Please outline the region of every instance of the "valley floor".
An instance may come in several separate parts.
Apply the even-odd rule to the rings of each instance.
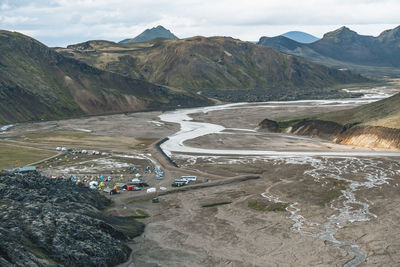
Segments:
[[[293,152],[293,154],[261,155],[226,155],[186,153],[170,151],[172,158],[181,168],[173,167],[153,144],[164,137],[173,135],[179,131],[179,125],[161,120],[158,112],[136,113],[27,124],[22,124],[10,129],[2,138],[0,142],[16,144],[30,148],[54,150],[56,146],[65,146],[106,151],[112,153],[105,164],[100,164],[99,159],[91,156],[44,166],[43,171],[49,175],[76,175],[84,161],[85,172],[80,174],[123,176],[131,179],[127,166],[138,165],[141,172],[147,164],[159,165],[164,171],[164,180],[156,180],[154,174],[145,174],[144,179],[153,187],[165,186],[167,190],[158,192],[159,203],[152,203],[151,199],[155,196],[144,191],[132,192],[124,191],[119,195],[108,196],[115,202],[106,212],[117,215],[128,216],[146,215],[141,220],[147,224],[144,235],[133,240],[130,245],[133,250],[130,260],[121,266],[332,266],[349,264],[345,266],[400,265],[400,242],[397,238],[400,234],[397,223],[400,219],[400,153],[395,152],[334,144],[324,140],[255,131],[257,124],[265,118],[273,119],[313,114],[353,107],[364,102],[320,102],[314,105],[303,101],[286,104],[274,103],[243,106],[239,108],[209,111],[190,114],[194,121],[212,123],[226,127],[223,131],[185,141],[182,146],[218,150],[234,149],[239,151],[243,149],[264,151]],[[182,175],[197,175],[199,180],[196,185],[189,185],[176,192],[170,184]],[[326,151],[340,153],[335,156],[320,155]],[[294,152],[311,152],[316,154],[298,155]],[[353,156],[353,152],[366,153],[361,156]],[[203,178],[210,178],[210,183],[203,182]]]

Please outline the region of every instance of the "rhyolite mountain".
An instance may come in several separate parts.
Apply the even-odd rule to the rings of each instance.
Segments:
[[[337,68],[346,68],[370,75],[395,75],[400,73],[400,26],[393,29],[384,31],[377,37],[360,35],[346,27],[342,27],[334,31],[325,34],[321,40],[308,44],[303,44],[282,36],[269,38],[270,37],[261,37],[258,44],[271,47],[288,54],[299,56],[314,62]]]
[[[63,118],[74,116],[112,113],[165,108],[169,107],[201,105],[211,104],[209,100],[201,96],[180,90],[152,84],[146,81],[123,76],[113,72],[104,71],[72,58],[65,57],[34,39],[16,32],[0,31],[0,124],[31,120]]]
[[[302,97],[326,97],[328,95],[314,89],[327,88],[338,84],[342,84],[368,81],[364,78],[347,71],[342,71],[311,63],[303,59],[284,54],[273,49],[227,37],[214,37],[208,38],[199,36],[179,40],[159,39],[144,43],[131,43],[119,44],[101,41],[91,41],[69,46],[65,49],[56,50],[65,55],[83,61],[92,66],[133,78],[146,80],[152,83],[184,89],[230,101],[240,100],[255,101],[274,99],[294,99]]]
[[[286,37],[300,43],[311,43],[316,41],[320,39],[310,34],[300,31],[290,31],[280,35]]]
[[[150,41],[157,38],[174,39],[179,39],[172,32],[160,25],[159,26],[149,29],[147,29],[136,37],[128,39],[124,39],[118,43],[126,43],[145,42]]]

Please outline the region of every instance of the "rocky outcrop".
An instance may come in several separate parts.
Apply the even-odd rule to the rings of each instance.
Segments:
[[[333,138],[333,141],[344,144],[361,146],[373,148],[396,149],[400,149],[400,129],[395,129],[383,127],[375,126],[355,126],[339,134]]]
[[[330,140],[337,143],[373,148],[394,149],[400,149],[400,129],[389,128],[377,126],[343,125],[331,121],[315,120],[303,120],[292,125],[286,128],[284,132],[299,135],[317,137]]]
[[[307,121],[302,121],[292,126],[288,132],[295,134],[309,136],[314,137],[318,137],[326,139],[331,139],[340,133],[344,130],[343,126],[337,123],[328,121],[316,120],[305,120]]]
[[[43,177],[39,173],[33,172],[25,175],[11,174],[0,174],[0,266],[113,266],[127,260],[130,254],[131,250],[124,242],[143,231],[144,225],[135,221],[127,218],[102,215],[100,211],[110,204],[109,200],[97,192],[79,184],[75,184],[70,181]],[[127,232],[119,229],[127,229],[127,225],[131,229]]]
[[[280,132],[279,125],[276,121],[271,120],[267,119],[265,119],[261,122],[260,122],[256,128],[256,130],[262,131],[275,132]]]

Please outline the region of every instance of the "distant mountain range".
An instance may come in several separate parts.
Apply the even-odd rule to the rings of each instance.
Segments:
[[[320,39],[319,38],[307,33],[299,31],[291,31],[280,35],[286,37],[300,43],[312,43]]]
[[[400,26],[394,29],[384,31],[377,37],[360,35],[346,27],[342,27],[334,31],[325,34],[322,39],[309,44],[300,43],[283,36],[271,37],[261,37],[258,44],[271,47],[285,53],[302,57],[313,62],[336,68],[344,68],[354,70],[361,73],[373,76],[381,75],[391,75],[396,76],[400,74]]]
[[[65,49],[56,50],[64,55],[72,57],[98,68],[120,74],[127,77],[144,80],[157,84],[179,88],[230,101],[282,99],[294,99],[302,97],[327,97],[327,93],[317,92],[316,88],[327,88],[338,84],[368,81],[364,78],[347,71],[341,71],[314,64],[299,58],[283,54],[273,49],[261,46],[227,37],[194,37],[180,40],[159,39],[144,43],[129,43],[119,44],[101,41],[92,41],[70,46]]]
[[[120,43],[128,43],[145,42],[150,41],[157,38],[174,39],[178,39],[178,37],[177,37],[167,29],[160,25],[159,26],[149,29],[147,29],[136,37],[129,39],[125,39],[119,42]]]
[[[340,97],[344,94],[338,91],[338,86],[351,83],[368,82],[369,80],[352,72],[335,69],[312,63],[306,60],[279,52],[273,49],[227,37],[194,37],[180,40],[176,39],[157,38],[147,42],[129,43],[116,43],[108,41],[90,41],[62,48],[50,48],[27,36],[14,32],[0,31],[0,124],[32,120],[66,118],[74,116],[117,113],[144,110],[210,105],[214,103],[207,96],[227,101],[250,101],[281,100]]]
[[[63,118],[81,115],[102,114],[164,108],[182,106],[204,105],[211,104],[209,100],[196,94],[185,91],[152,84],[143,80],[136,79],[99,69],[70,57],[65,57],[35,40],[19,33],[4,31],[0,31],[0,124],[31,120]]]

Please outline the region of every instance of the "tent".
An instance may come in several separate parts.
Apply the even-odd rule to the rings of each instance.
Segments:
[[[92,181],[89,183],[90,189],[96,189],[98,185],[98,182],[94,181]]]
[[[140,183],[141,181],[141,180],[137,178],[133,178],[135,179],[132,179],[132,183]]]
[[[152,187],[153,188],[148,188],[147,191],[147,193],[155,193],[156,192],[156,188]]]

